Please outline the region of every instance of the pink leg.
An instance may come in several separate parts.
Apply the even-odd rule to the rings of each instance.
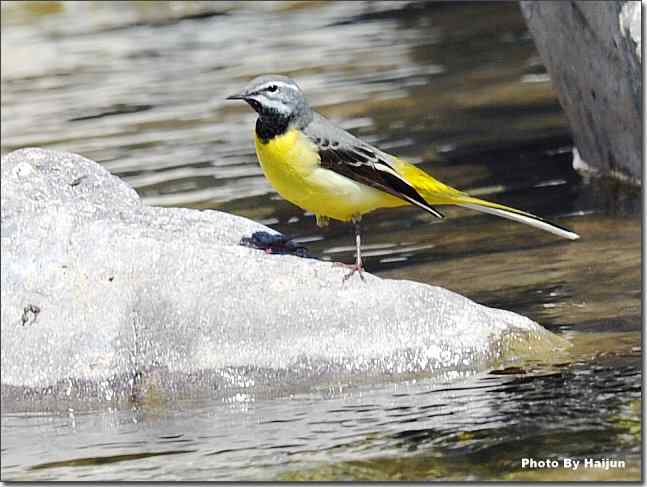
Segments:
[[[363,272],[364,270],[363,264],[361,256],[361,240],[360,221],[360,217],[353,219],[355,227],[356,253],[356,257],[355,264],[338,264],[351,269],[350,272],[343,278],[344,283],[347,280],[357,272],[362,280],[364,280]]]

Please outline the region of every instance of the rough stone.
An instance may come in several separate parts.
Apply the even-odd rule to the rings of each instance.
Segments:
[[[167,398],[199,394],[278,394],[345,383],[360,383],[426,375],[442,381],[473,374],[528,353],[538,358],[564,343],[529,319],[509,312],[484,307],[448,290],[414,282],[382,279],[371,275],[342,281],[346,271],[327,262],[290,255],[271,255],[238,244],[255,232],[277,233],[255,222],[221,212],[147,207],[127,185],[94,162],[77,155],[25,148],[2,158],[1,295],[2,407],[19,408],[49,400],[48,407],[130,400],[155,391]]]

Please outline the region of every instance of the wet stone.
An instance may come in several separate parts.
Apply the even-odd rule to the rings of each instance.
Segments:
[[[157,392],[167,396],[226,393],[231,390],[275,394],[341,383],[381,382],[423,375],[447,382],[505,364],[524,354],[549,355],[562,341],[529,319],[506,311],[484,307],[446,289],[409,281],[382,279],[372,275],[343,281],[346,270],[313,258],[302,258],[279,233],[252,221],[220,212],[143,206],[135,191],[96,163],[77,155],[36,149],[22,149],[2,158],[1,366],[3,407],[18,408],[30,401],[54,399],[54,407],[68,407],[69,402],[131,400],[153,383]],[[289,251],[274,253],[253,248],[254,238],[262,243],[281,244]]]

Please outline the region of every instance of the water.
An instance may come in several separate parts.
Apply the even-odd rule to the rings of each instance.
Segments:
[[[515,4],[310,2],[270,3],[135,2],[119,3],[6,2],[2,4],[2,153],[32,145],[75,152],[98,161],[134,186],[148,204],[220,209],[260,221],[296,238],[320,258],[352,262],[352,227],[340,223],[318,230],[311,216],[277,197],[258,169],[251,138],[254,116],[245,105],[223,101],[255,75],[273,72],[295,77],[317,109],[361,137],[420,165],[445,182],[473,193],[543,215],[577,231],[583,239],[571,243],[511,222],[450,207],[441,223],[413,207],[379,211],[364,218],[366,268],[382,276],[415,280],[447,287],[484,304],[523,313],[574,344],[569,356],[550,363],[530,363],[439,386],[425,379],[368,386],[339,385],[305,394],[274,398],[239,395],[217,401],[197,400],[169,403],[152,393],[128,409],[2,413],[2,480],[209,479],[509,479],[640,479],[641,309],[640,189],[579,175],[570,168],[571,141],[564,118]],[[624,470],[521,469],[521,458],[597,457],[626,460]]]

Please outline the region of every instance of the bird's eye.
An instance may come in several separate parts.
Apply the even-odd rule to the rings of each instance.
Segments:
[[[276,92],[278,88],[276,85],[271,85],[267,87],[267,91],[270,92]]]

